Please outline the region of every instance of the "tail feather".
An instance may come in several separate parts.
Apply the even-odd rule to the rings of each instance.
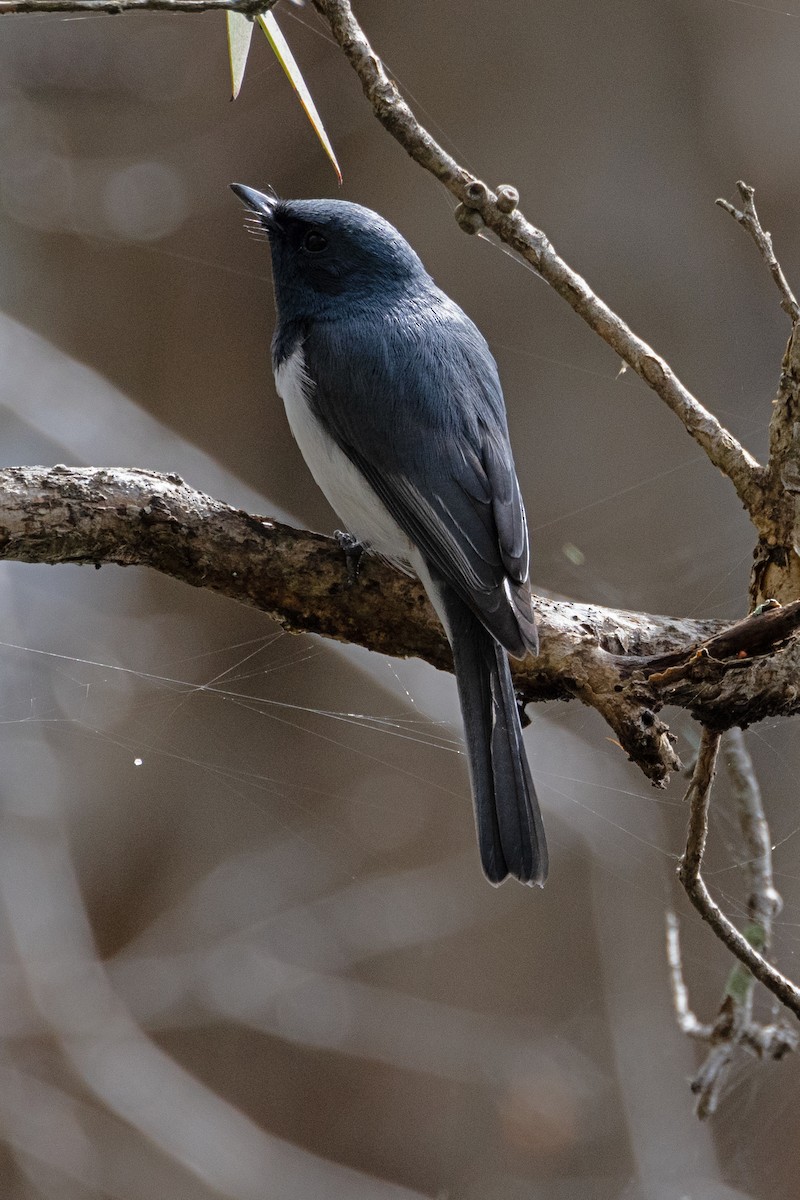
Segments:
[[[479,846],[484,873],[491,882],[498,885],[509,874],[527,884],[543,884],[547,875],[548,857],[541,816],[523,744],[521,725],[507,655],[502,647],[455,592],[440,579],[431,578],[434,603],[441,616],[452,647],[470,771]]]

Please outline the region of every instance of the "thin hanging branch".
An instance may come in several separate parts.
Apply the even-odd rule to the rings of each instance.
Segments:
[[[740,180],[737,185],[742,201],[742,210],[722,199],[716,200],[751,236],[781,296],[781,306],[792,322],[792,332],[782,361],[777,393],[773,403],[769,429],[769,461],[762,477],[763,496],[759,505],[751,515],[759,535],[750,582],[750,604],[754,607],[770,597],[786,602],[800,596],[800,556],[797,548],[800,543],[800,307],[774,251],[771,235],[763,229],[756,207],[754,189]]]
[[[703,727],[698,755],[686,798],[690,810],[686,846],[678,868],[679,878],[695,908],[734,955],[788,1009],[800,1018],[800,989],[773,966],[724,915],[709,893],[701,873],[708,831],[708,811],[718,752],[722,733]]]
[[[799,1046],[800,1032],[780,1022],[765,1024],[753,1019],[753,993],[756,980],[749,968],[738,963],[730,972],[717,1016],[711,1024],[701,1023],[689,1005],[688,992],[683,977],[677,918],[671,912],[667,918],[667,953],[672,983],[673,1000],[679,1025],[683,1032],[709,1046],[706,1057],[690,1083],[696,1098],[696,1111],[701,1120],[710,1117],[716,1111],[737,1054],[742,1050],[761,1058],[779,1060]],[[747,922],[742,932],[748,943],[766,956],[770,951],[773,919],[782,904],[773,883],[770,838],[757,778],[741,730],[733,728],[724,737],[723,750],[744,846],[743,866],[747,877]]]

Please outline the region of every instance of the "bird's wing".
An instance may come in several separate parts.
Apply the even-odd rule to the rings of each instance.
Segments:
[[[311,325],[302,343],[305,366],[312,390],[309,400],[316,415],[344,453],[360,469],[389,512],[426,560],[460,595],[504,647],[520,658],[538,646],[528,583],[528,539],[525,515],[511,452],[502,393],[494,361],[477,327],[441,292],[377,315],[361,313]]]

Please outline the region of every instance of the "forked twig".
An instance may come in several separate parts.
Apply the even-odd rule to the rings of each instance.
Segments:
[[[750,234],[770,272],[781,295],[781,306],[795,325],[800,319],[800,308],[783,271],[775,255],[770,233],[763,229],[754,202],[754,188],[741,180],[736,183],[742,199],[743,208],[740,210],[723,198],[718,198],[715,203],[726,211]]]
[[[701,869],[708,831],[708,811],[711,788],[715,772],[717,755],[722,735],[720,731],[703,727],[697,760],[686,798],[690,806],[686,848],[678,866],[678,874],[690,900],[703,918],[739,961],[749,968],[758,980],[798,1017],[800,1017],[800,989],[768,962],[747,940],[722,912],[710,895],[701,874]]]
[[[697,1115],[704,1119],[715,1112],[737,1050],[742,1048],[762,1058],[778,1059],[797,1048],[800,1033],[779,1023],[765,1025],[752,1018],[753,989],[756,977],[798,1015],[798,990],[763,958],[770,948],[773,917],[780,907],[780,899],[773,885],[770,841],[758,783],[740,729],[727,734],[727,763],[746,849],[749,880],[747,908],[749,921],[743,933],[738,932],[711,899],[700,874],[706,844],[708,805],[721,735],[704,728],[698,757],[686,798],[691,802],[687,846],[678,873],[693,904],[740,961],[730,973],[718,1014],[713,1024],[702,1024],[691,1009],[683,976],[677,919],[671,912],[667,917],[667,953],[676,1015],[682,1032],[709,1045],[709,1053],[690,1084],[697,1097]]]

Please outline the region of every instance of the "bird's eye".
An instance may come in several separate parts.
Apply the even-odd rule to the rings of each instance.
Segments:
[[[317,253],[322,251],[328,246],[328,241],[326,237],[317,230],[312,229],[307,232],[303,240],[303,248],[312,253]]]

